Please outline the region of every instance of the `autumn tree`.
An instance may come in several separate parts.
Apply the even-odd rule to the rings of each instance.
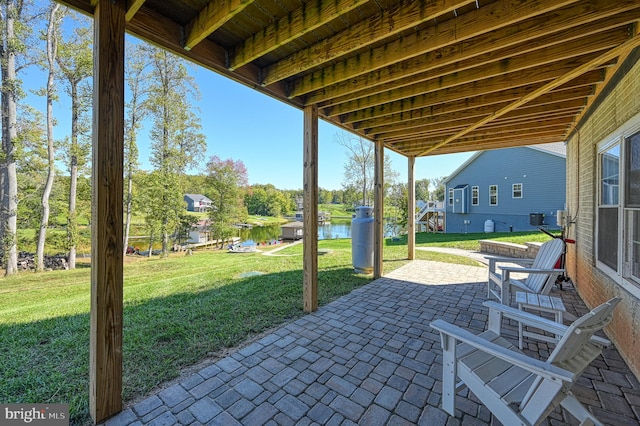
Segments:
[[[243,201],[244,192],[248,184],[247,171],[243,162],[230,159],[223,160],[216,156],[212,156],[207,164],[208,186],[208,195],[212,202],[212,207],[209,214],[211,222],[210,227],[212,238],[220,240],[222,247],[223,241],[234,235],[235,231],[234,225],[246,221],[247,211]]]
[[[196,166],[199,159],[203,157],[206,146],[204,135],[200,133],[201,128],[200,119],[195,113],[191,100],[199,98],[199,92],[194,80],[189,74],[183,60],[161,49],[148,45],[142,45],[146,55],[150,60],[150,81],[147,98],[149,113],[153,124],[150,132],[152,153],[150,160],[156,171],[154,184],[161,189],[159,210],[155,213],[160,222],[160,232],[162,240],[162,256],[168,256],[169,237],[179,224],[180,213],[184,210],[183,194],[180,178],[189,167]]]

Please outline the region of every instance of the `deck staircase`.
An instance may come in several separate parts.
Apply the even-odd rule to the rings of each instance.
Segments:
[[[445,208],[444,207],[444,202],[440,201],[427,201],[415,215],[415,220],[416,224],[425,225],[427,228],[428,232],[441,232]]]

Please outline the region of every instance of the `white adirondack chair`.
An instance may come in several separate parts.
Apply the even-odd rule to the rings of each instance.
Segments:
[[[614,308],[620,299],[615,297],[578,319],[568,327],[552,321],[493,302],[484,302],[490,309],[489,329],[477,336],[441,319],[430,323],[432,327],[440,332],[443,351],[443,391],[442,408],[451,415],[455,415],[455,394],[466,386],[504,425],[538,425],[559,403],[584,425],[602,425],[599,421],[583,406],[569,390],[589,364],[598,356],[609,341],[592,335],[610,322]],[[546,362],[527,356],[509,341],[499,335],[503,315],[563,336]],[[456,385],[456,378],[462,382]]]
[[[489,261],[488,288],[488,298],[491,299],[493,295],[503,304],[509,305],[511,302],[512,286],[517,290],[548,295],[558,276],[564,273],[564,269],[555,269],[554,267],[564,250],[564,241],[559,238],[554,238],[542,244],[535,259],[527,259],[500,257],[486,257]],[[512,275],[514,273],[527,274],[526,280],[515,279]],[[514,263],[521,266],[499,266],[504,263]]]

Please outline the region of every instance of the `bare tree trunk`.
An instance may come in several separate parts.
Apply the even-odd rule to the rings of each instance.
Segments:
[[[75,269],[76,265],[76,253],[77,231],[77,214],[76,210],[77,188],[77,172],[78,174],[77,157],[73,154],[71,158],[70,177],[69,206],[68,228],[67,229],[69,244],[68,263],[69,269]]]
[[[40,271],[44,270],[44,252],[50,209],[49,204],[49,200],[55,176],[55,157],[53,133],[53,108],[55,68],[55,61],[57,46],[57,40],[55,16],[59,8],[59,4],[55,2],[50,11],[48,28],[47,33],[47,46],[48,76],[46,92],[47,92],[47,141],[48,163],[48,174],[42,197],[42,214],[38,237],[36,252],[36,270]]]
[[[2,198],[0,209],[0,224],[3,228],[1,241],[3,258],[6,263],[5,276],[12,275],[17,272],[17,214],[18,196],[17,175],[15,153],[15,141],[17,137],[17,109],[16,52],[12,46],[15,42],[15,20],[18,12],[14,2],[6,2],[2,39],[2,51],[0,57],[0,66],[2,86],[1,96],[2,114],[2,143],[3,151],[1,167],[1,173],[3,180]]]
[[[125,209],[125,221],[124,244],[124,254],[126,255],[129,242],[130,229],[130,225],[132,213],[132,172],[129,164],[127,172],[127,191]]]
[[[79,101],[77,90],[77,83],[71,79],[69,80],[71,90],[72,106],[72,120],[70,168],[69,212],[68,217],[68,224],[67,231],[69,246],[69,269],[75,269],[76,265],[77,224],[77,214],[76,210],[77,196],[78,162],[77,158],[78,140]]]
[[[149,244],[148,255],[149,259],[152,255],[153,247],[153,243],[155,234],[153,230],[150,233]]]

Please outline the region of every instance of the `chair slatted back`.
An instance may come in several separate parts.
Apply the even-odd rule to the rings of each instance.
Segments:
[[[572,372],[579,376],[595,357],[600,354],[602,348],[590,342],[592,335],[602,329],[611,321],[612,313],[620,298],[612,298],[607,302],[595,308],[572,323],[556,346],[547,360],[550,363]],[[542,377],[537,377],[521,402],[520,407],[524,412],[536,411],[535,407],[527,407],[535,397],[544,380]],[[539,395],[543,398],[547,398],[551,395]]]
[[[597,307],[588,313],[574,321],[563,336],[550,356],[548,362],[555,364],[563,364],[563,367],[575,373],[581,372],[572,370],[570,360],[580,355],[589,342],[594,333],[602,329],[611,321],[613,310],[621,299],[616,297]]]
[[[531,268],[538,269],[553,269],[564,249],[564,241],[559,238],[553,238],[553,239],[542,244],[534,261]],[[525,285],[533,292],[538,293],[542,293],[542,289],[549,278],[549,276],[544,274],[530,274],[525,281]]]

